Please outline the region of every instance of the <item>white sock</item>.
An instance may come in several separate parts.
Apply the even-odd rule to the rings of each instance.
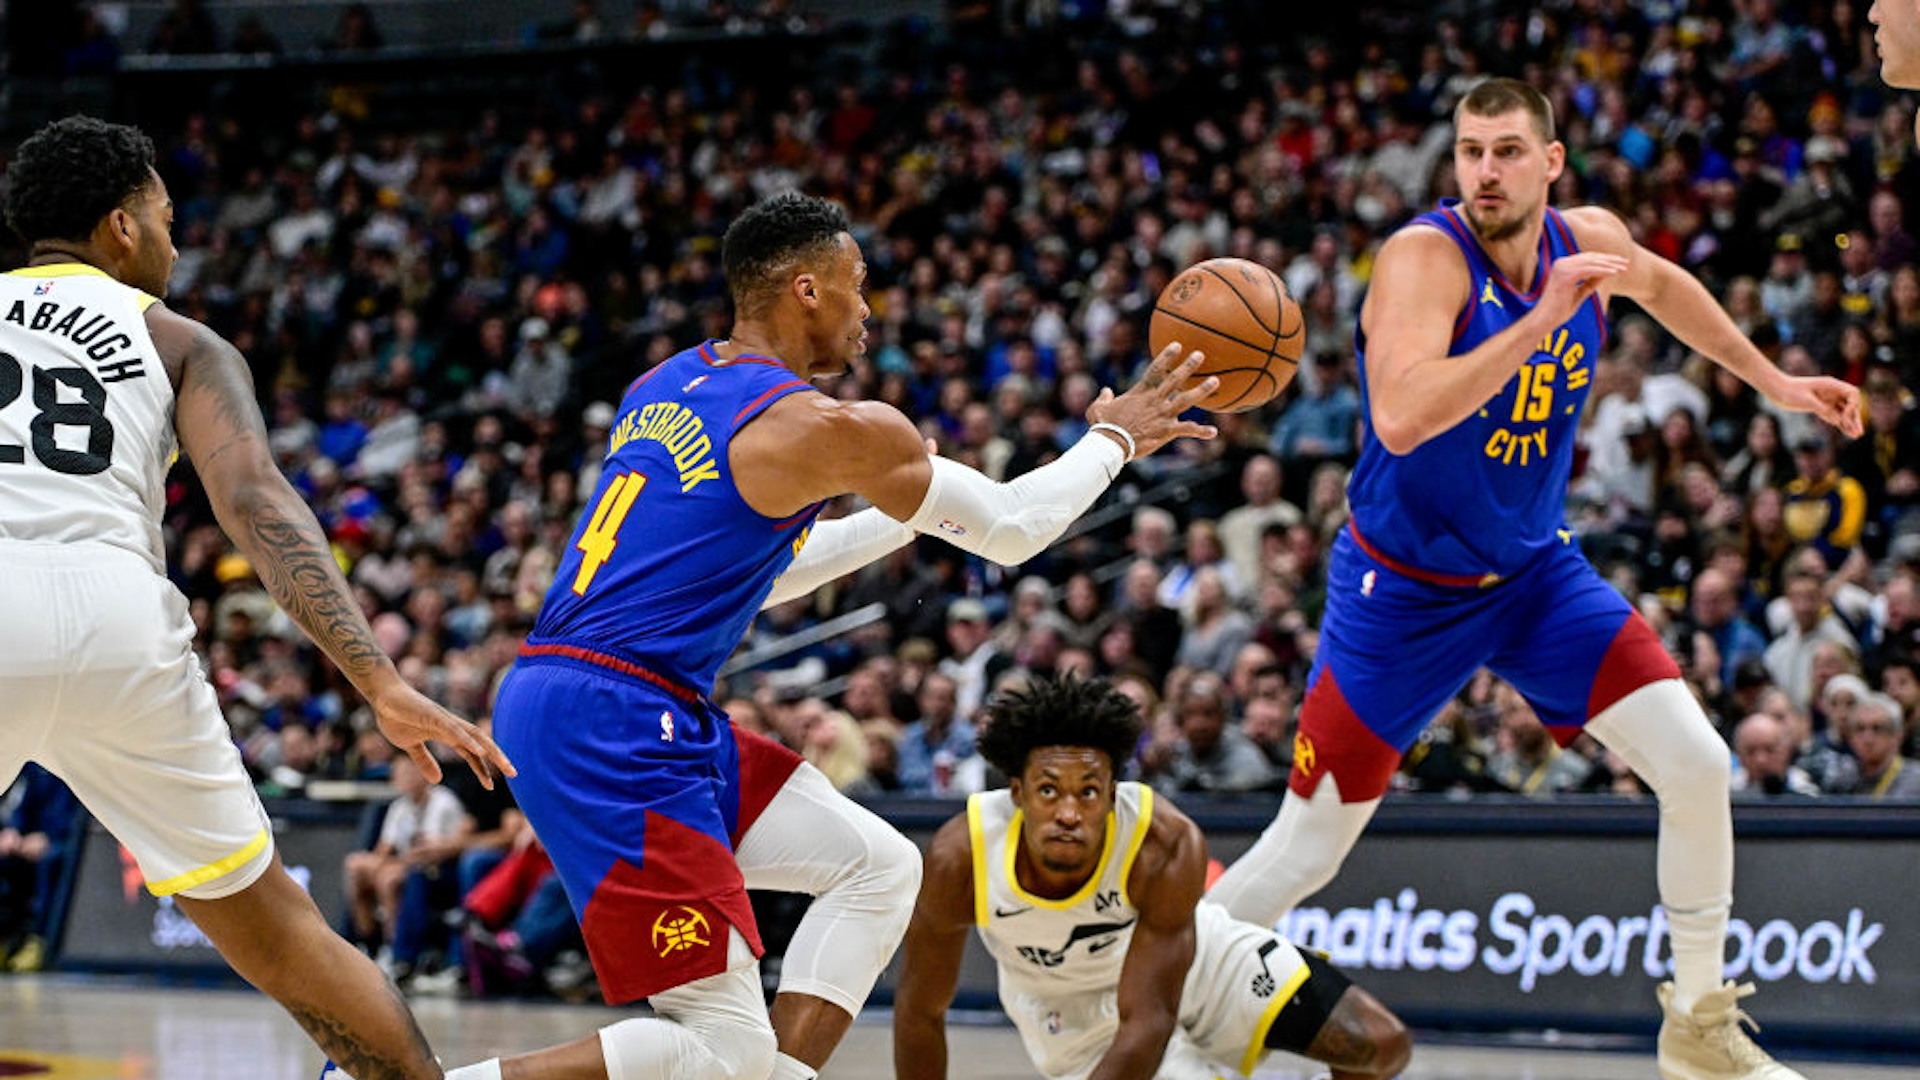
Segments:
[[[778,1053],[776,1057],[770,1080],[817,1080],[818,1074],[813,1068],[783,1053]]]
[[[1666,909],[1674,967],[1674,1006],[1685,1016],[1700,998],[1721,988],[1726,930],[1732,901],[1733,839],[1727,789],[1730,770],[1727,748],[1680,680],[1664,680],[1638,688],[1591,720],[1586,730],[1621,756],[1654,791],[1660,802],[1657,871],[1660,900]]]
[[[446,1080],[502,1080],[502,1071],[500,1062],[498,1058],[459,1068],[446,1073]]]

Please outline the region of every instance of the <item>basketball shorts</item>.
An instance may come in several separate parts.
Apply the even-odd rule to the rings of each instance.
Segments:
[[[274,857],[271,829],[192,644],[194,632],[186,600],[143,556],[109,545],[0,540],[0,596],[5,600],[0,629],[0,791],[30,759],[64,780],[84,805],[132,853],[151,893],[213,900],[241,891],[259,878]]]
[[[1319,997],[1302,992],[1310,978],[1339,982],[1329,997],[1334,1001],[1345,988],[1345,978],[1330,968],[1308,966],[1300,951],[1270,930],[1232,919],[1225,909],[1204,900],[1196,909],[1195,954],[1183,987],[1178,1023],[1196,1049],[1208,1058],[1250,1074],[1267,1051],[1267,1035],[1290,1009],[1315,1013],[1300,1025],[1316,1033],[1327,1017]],[[1118,1032],[1118,987],[1067,995],[1046,994],[1044,981],[1012,983],[1002,970],[1002,1002],[1037,1070],[1053,1080],[1082,1080],[1092,1072]]]
[[[1296,739],[1292,790],[1309,797],[1325,774],[1336,775],[1344,802],[1366,801],[1383,794],[1404,751],[1481,666],[1509,682],[1531,703],[1543,723],[1564,746],[1592,716],[1647,683],[1679,677],[1679,669],[1640,614],[1594,570],[1578,547],[1570,542],[1548,549],[1520,572],[1488,588],[1433,584],[1397,571],[1367,553],[1345,530],[1334,543],[1328,571],[1327,603]]]
[[[585,658],[523,655],[503,681],[494,711],[494,737],[519,767],[509,784],[519,805],[547,848],[571,902],[607,1003],[621,1005],[727,970],[729,930],[739,930],[757,957],[763,950],[741,872],[734,858],[734,847],[799,763],[801,758],[770,740],[735,729],[717,707],[695,695],[678,693]]]

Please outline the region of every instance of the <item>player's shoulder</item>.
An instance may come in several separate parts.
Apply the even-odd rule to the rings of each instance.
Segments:
[[[1585,205],[1563,209],[1558,211],[1567,224],[1582,251],[1596,251],[1626,255],[1635,244],[1624,220],[1609,208],[1598,205]]]
[[[964,811],[948,819],[935,833],[928,844],[924,858],[924,874],[930,878],[938,876],[944,887],[953,887],[960,883],[971,881],[974,849],[976,839],[970,813]]]
[[[1429,221],[1416,220],[1393,232],[1382,245],[1376,260],[1376,275],[1384,272],[1393,277],[1396,272],[1413,280],[1430,279],[1434,275],[1456,275],[1464,279],[1468,272],[1468,263],[1458,241],[1444,229]]]

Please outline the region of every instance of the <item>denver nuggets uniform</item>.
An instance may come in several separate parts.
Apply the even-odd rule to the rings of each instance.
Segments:
[[[1643,684],[1679,675],[1651,628],[1589,565],[1564,522],[1564,503],[1577,424],[1606,335],[1603,303],[1596,295],[1543,341],[1499,394],[1462,422],[1400,456],[1367,437],[1349,485],[1350,525],[1335,541],[1328,571],[1328,602],[1297,738],[1292,789],[1307,797],[1329,771],[1337,777],[1344,802],[1367,801],[1384,793],[1401,753],[1478,668],[1485,665],[1520,689],[1563,745],[1591,717]],[[1471,298],[1456,319],[1450,356],[1461,356],[1521,319],[1537,300],[1553,260],[1579,250],[1561,213],[1548,207],[1534,281],[1514,284],[1487,257],[1452,199],[1413,222],[1446,233],[1460,249],[1471,276]],[[1359,341],[1362,402],[1367,402],[1363,339]]]
[[[1076,1080],[1089,1074],[1111,1043],[1118,1028],[1117,990],[1138,913],[1129,899],[1127,882],[1153,816],[1153,790],[1133,782],[1120,782],[1107,824],[1105,844],[1096,871],[1074,896],[1056,900],[1035,896],[1020,888],[1014,870],[1023,819],[1006,789],[971,795],[967,812],[972,845],[975,921],[983,943],[997,964],[1000,998],[1037,1070],[1053,1080]],[[1182,992],[1178,1023],[1197,1049],[1212,1059],[1237,1064],[1249,1074],[1265,1052],[1268,1031],[1310,976],[1310,969],[1292,946],[1266,929],[1233,920],[1220,906],[1203,901],[1196,909],[1196,949]]]
[[[237,892],[257,879],[273,856],[269,825],[192,647],[194,629],[185,599],[166,577],[161,524],[166,474],[177,452],[173,384],[144,323],[153,298],[85,264],[38,265],[0,276],[0,610],[0,700],[0,790],[10,783],[26,760],[37,760],[71,785],[89,808],[135,855],[150,892],[211,899]]]
[[[813,388],[773,358],[748,355],[722,362],[709,342],[669,358],[630,387],[619,408],[602,473],[519,660],[503,682],[495,711],[495,737],[520,767],[510,786],[561,874],[608,1002],[622,1004],[726,969],[730,926],[762,951],[733,848],[800,761],[770,740],[736,731],[708,695],[722,664],[803,542],[820,505],[783,520],[767,519],[744,503],[730,473],[726,449],[734,432],[781,397]]]

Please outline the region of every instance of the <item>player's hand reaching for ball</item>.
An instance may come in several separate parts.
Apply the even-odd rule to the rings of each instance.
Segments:
[[[1134,457],[1143,457],[1180,437],[1211,439],[1218,433],[1215,426],[1181,419],[1182,414],[1192,409],[1218,389],[1219,380],[1212,376],[1192,382],[1191,378],[1205,357],[1197,351],[1182,357],[1182,347],[1175,341],[1159,352],[1141,379],[1124,393],[1116,396],[1110,388],[1104,388],[1085,413],[1089,422],[1113,424],[1126,430],[1135,439]]]

